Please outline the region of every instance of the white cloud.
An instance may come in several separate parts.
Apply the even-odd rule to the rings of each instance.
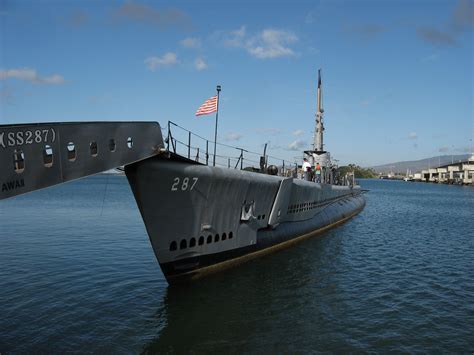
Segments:
[[[55,85],[63,84],[65,82],[63,77],[61,75],[55,74],[54,75],[47,77],[40,77],[37,79],[39,83]]]
[[[278,58],[284,56],[291,56],[295,55],[294,51],[287,46],[298,40],[297,36],[288,31],[272,29],[266,29],[246,42],[246,50],[252,55],[260,59]]]
[[[245,49],[248,53],[257,58],[262,59],[271,59],[286,56],[294,56],[295,52],[289,46],[289,45],[298,41],[298,37],[293,32],[276,29],[265,29],[259,33],[249,36],[245,26],[241,26],[241,28],[230,32],[228,35],[224,35],[224,38],[223,42],[225,46]]]
[[[195,64],[195,68],[199,71],[203,70],[207,68],[207,64],[205,62],[202,58],[197,58],[194,63]]]
[[[226,134],[225,139],[227,141],[236,141],[240,140],[243,136],[241,134],[234,132],[230,132]]]
[[[186,38],[181,41],[180,42],[181,46],[185,47],[186,48],[200,48],[201,46],[201,42],[199,38],[195,38],[190,37]]]
[[[230,35],[225,38],[224,43],[226,46],[233,47],[243,47],[244,45],[244,39],[246,36],[246,26],[241,26],[241,28],[230,32]]]
[[[167,52],[161,57],[150,57],[146,58],[144,62],[148,68],[149,70],[154,71],[159,67],[173,65],[178,63],[177,56],[176,54],[171,52]]]
[[[56,74],[49,76],[44,77],[39,75],[34,69],[26,68],[21,68],[23,69],[18,69],[0,70],[0,80],[5,80],[9,78],[16,78],[16,79],[28,81],[35,84],[59,85],[65,83],[64,77],[60,75]]]
[[[172,8],[166,9],[158,9],[152,6],[150,6],[131,1],[125,1],[122,5],[111,12],[111,18],[114,23],[124,23],[131,22],[148,24],[156,26],[163,29],[174,26],[185,28],[189,28],[191,24],[191,18],[180,10]]]
[[[408,136],[408,139],[412,140],[416,140],[418,137],[416,133],[414,132],[410,132]]]
[[[303,130],[299,129],[297,131],[296,129],[293,133],[294,136],[299,137],[303,135],[304,135],[305,132]]]
[[[302,140],[296,140],[294,141],[288,145],[288,149],[291,150],[298,151],[304,149],[305,145],[306,147],[306,142]]]
[[[455,37],[452,33],[446,32],[441,31],[436,28],[428,27],[424,27],[422,28],[417,28],[417,32],[418,36],[427,42],[436,45],[441,45],[454,46],[458,44]]]
[[[312,46],[309,46],[307,49],[309,53],[313,55],[317,55],[320,54],[321,51],[318,49]]]

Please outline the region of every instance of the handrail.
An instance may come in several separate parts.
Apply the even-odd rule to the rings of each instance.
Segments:
[[[264,158],[262,154],[236,146],[217,142],[216,145],[221,148],[221,153],[216,154],[216,165],[231,168],[249,169],[263,171],[269,164],[269,159],[271,159],[273,164],[279,167],[279,174],[287,176],[291,171],[291,175],[295,174],[298,166],[297,162],[290,162],[284,159],[266,154]],[[187,129],[172,121],[168,121],[168,130],[166,142],[167,144],[167,150],[179,155],[192,159],[205,165],[209,165],[209,157],[211,153],[209,150],[209,144],[213,145],[214,141],[205,138]],[[234,151],[239,151],[239,154],[233,155]],[[204,152],[203,157],[200,156],[200,152]],[[181,151],[179,145],[183,145]]]

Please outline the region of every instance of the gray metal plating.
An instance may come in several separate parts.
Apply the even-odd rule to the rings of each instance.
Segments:
[[[164,146],[160,127],[158,123],[150,122],[83,122],[79,123],[50,123],[15,125],[0,125],[0,200],[101,172],[138,161],[157,154]]]
[[[126,172],[156,256],[168,281],[172,282],[179,276],[188,276],[208,267],[221,264],[254,252],[296,239],[304,235],[330,226],[348,218],[361,210],[366,204],[359,187],[329,185],[295,179],[203,165],[171,155],[167,158],[155,157],[127,166]]]

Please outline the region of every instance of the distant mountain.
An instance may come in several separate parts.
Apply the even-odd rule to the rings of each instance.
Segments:
[[[407,169],[412,173],[419,172],[430,167],[432,168],[448,164],[452,162],[465,161],[470,157],[470,154],[464,154],[460,155],[446,155],[423,159],[422,160],[398,162],[376,166],[370,167],[378,173],[391,173],[389,172],[398,173],[404,175],[406,174]]]

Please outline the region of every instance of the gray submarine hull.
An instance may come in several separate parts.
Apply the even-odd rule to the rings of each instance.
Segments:
[[[365,199],[359,186],[339,186],[238,170],[202,165],[182,157],[172,155],[167,157],[157,156],[125,166],[125,171],[146,227],[155,254],[165,276],[170,283],[188,279],[195,279],[203,276],[289,246],[343,222],[360,212],[365,207]]]

